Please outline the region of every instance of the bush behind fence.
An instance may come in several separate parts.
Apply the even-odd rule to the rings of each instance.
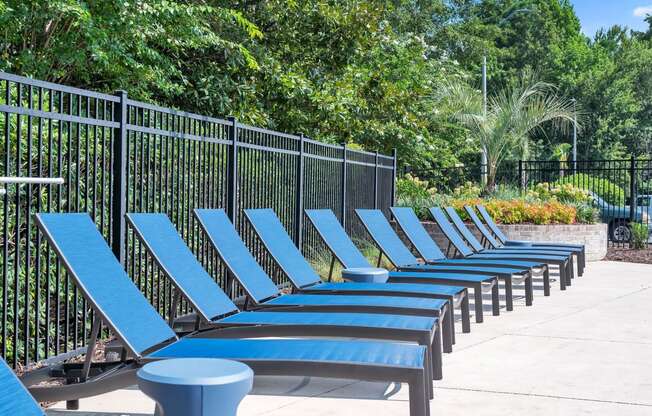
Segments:
[[[307,255],[319,254],[323,249],[315,232],[303,219],[303,208],[332,208],[351,234],[360,233],[353,210],[360,207],[387,209],[394,199],[395,157],[315,141],[301,135],[292,135],[242,124],[233,118],[219,119],[133,101],[125,93],[103,94],[16,76],[0,72],[0,173],[5,176],[64,178],[64,185],[6,185],[7,193],[0,197],[1,255],[0,310],[0,353],[13,365],[23,365],[80,349],[87,340],[93,313],[34,226],[33,215],[37,212],[88,212],[134,280],[153,305],[167,318],[172,307],[173,289],[124,220],[124,212],[166,212],[192,250],[219,284],[235,298],[243,293],[237,285],[230,286],[223,267],[192,214],[194,208],[224,208],[253,252],[279,285],[286,282],[256,238],[241,214],[242,209],[268,207],[275,209],[291,236]],[[180,302],[178,313],[190,311],[186,302]]]

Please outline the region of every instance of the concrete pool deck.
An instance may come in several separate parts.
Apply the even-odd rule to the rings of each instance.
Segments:
[[[535,298],[533,307],[525,307],[524,297],[517,298],[513,313],[502,309],[499,318],[487,313],[483,324],[473,324],[471,334],[459,334],[453,353],[444,355],[444,380],[435,383],[435,397],[431,402],[432,415],[565,415],[652,415],[652,265],[615,262],[588,263],[584,277],[576,278],[568,291],[560,292],[554,281],[551,297],[544,297],[540,282],[535,281]],[[256,377],[254,390],[240,405],[239,416],[268,415],[272,416],[381,415],[408,415],[407,387],[390,384],[293,377]],[[109,415],[152,415],[154,404],[135,387],[80,401],[80,411],[66,411],[62,402],[47,411],[49,415],[102,416]],[[516,288],[515,293],[520,296],[524,291]]]

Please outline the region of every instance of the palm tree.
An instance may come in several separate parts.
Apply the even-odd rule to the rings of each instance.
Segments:
[[[572,148],[572,145],[568,143],[559,143],[553,148],[552,159],[559,162],[560,172],[559,171],[560,177],[564,177],[564,172],[568,167],[568,161],[570,157],[570,152]]]
[[[529,155],[530,133],[552,122],[555,127],[565,130],[572,124],[574,113],[572,101],[557,95],[554,87],[550,84],[534,80],[532,73],[526,72],[518,81],[488,98],[486,115],[483,111],[481,93],[464,82],[449,83],[441,90],[436,98],[438,105],[467,129],[470,135],[479,145],[487,157],[487,185],[490,190],[495,187],[496,171],[509,154],[517,158],[526,159]]]

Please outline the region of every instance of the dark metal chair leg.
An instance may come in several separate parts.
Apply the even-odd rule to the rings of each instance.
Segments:
[[[493,316],[499,316],[500,312],[500,303],[499,292],[498,281],[495,281],[494,285],[492,288],[492,308]]]
[[[560,270],[560,275],[563,268],[563,275],[565,276],[566,282],[567,287],[572,285],[571,274],[570,276],[568,262],[567,262],[562,265],[559,266]]]
[[[469,298],[468,289],[464,291],[464,297],[460,305],[462,318],[462,333],[470,333],[470,313]]]
[[[410,416],[429,416],[429,399],[428,401],[429,394],[426,394],[426,386],[424,374],[415,376],[409,384],[409,396]]]
[[[483,323],[483,300],[481,284],[476,285],[474,288],[474,301],[475,317],[476,323]]]
[[[453,305],[451,301],[450,306],[450,307],[447,313],[447,315],[450,317],[449,322],[450,320],[451,335],[451,339],[452,345],[456,345],[456,341],[455,320],[455,311]]]
[[[565,273],[563,273],[563,267],[559,267],[559,271],[560,275],[559,277],[560,285],[560,290],[565,291],[566,289],[566,282]]]
[[[550,296],[551,291],[550,286],[549,266],[548,268],[547,265],[544,269],[543,275],[544,285],[544,296]]]
[[[513,309],[513,293],[512,280],[511,276],[504,279],[505,285],[506,306],[506,310],[508,311],[512,311]]]
[[[433,380],[440,380],[443,378],[442,361],[442,348],[441,335],[439,331],[436,331],[430,353],[431,353],[431,363],[433,371]]]
[[[442,320],[441,325],[442,329],[443,347],[444,352],[448,353],[452,353],[452,337],[450,320],[452,315],[447,311]]]
[[[526,306],[531,306],[533,302],[533,296],[534,298],[533,289],[533,279],[532,274],[530,274],[525,281]]]

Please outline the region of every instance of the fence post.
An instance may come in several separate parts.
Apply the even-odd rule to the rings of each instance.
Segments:
[[[379,157],[379,153],[377,150],[375,153],[375,157],[374,184],[374,209],[378,209],[378,175]]]
[[[228,130],[228,138],[231,142],[231,146],[229,150],[227,161],[227,207],[226,211],[229,218],[234,225],[236,225],[237,213],[237,162],[238,150],[237,146],[238,140],[238,123],[236,118],[232,116],[228,116],[227,119],[230,123]]]
[[[296,244],[300,251],[302,249],[303,225],[303,203],[304,181],[304,144],[305,136],[301,132],[300,137],[299,151],[296,175],[297,175],[297,188],[295,206],[295,226]]]
[[[637,188],[636,183],[636,159],[633,154],[630,159],[630,167],[629,171],[630,177],[630,221],[636,221],[636,192]]]
[[[113,155],[112,172],[113,179],[112,194],[112,239],[111,243],[113,252],[123,266],[125,265],[126,227],[125,219],[127,199],[127,179],[126,175],[127,161],[127,130],[126,126],[128,121],[127,108],[127,91],[119,90],[114,94],[119,97],[119,102],[113,106],[113,115],[114,121],[118,123],[118,127],[114,128],[112,150]]]
[[[523,160],[519,160],[518,167],[519,187],[519,188],[522,192],[525,188],[525,182],[523,164]]]
[[[393,178],[391,188],[391,206],[394,206],[396,203],[396,189],[397,167],[397,149],[393,148],[392,152],[393,162]]]
[[[342,146],[342,172],[341,195],[341,222],[343,228],[346,224],[346,206],[347,194],[346,190],[347,178],[347,151],[346,142]]]

